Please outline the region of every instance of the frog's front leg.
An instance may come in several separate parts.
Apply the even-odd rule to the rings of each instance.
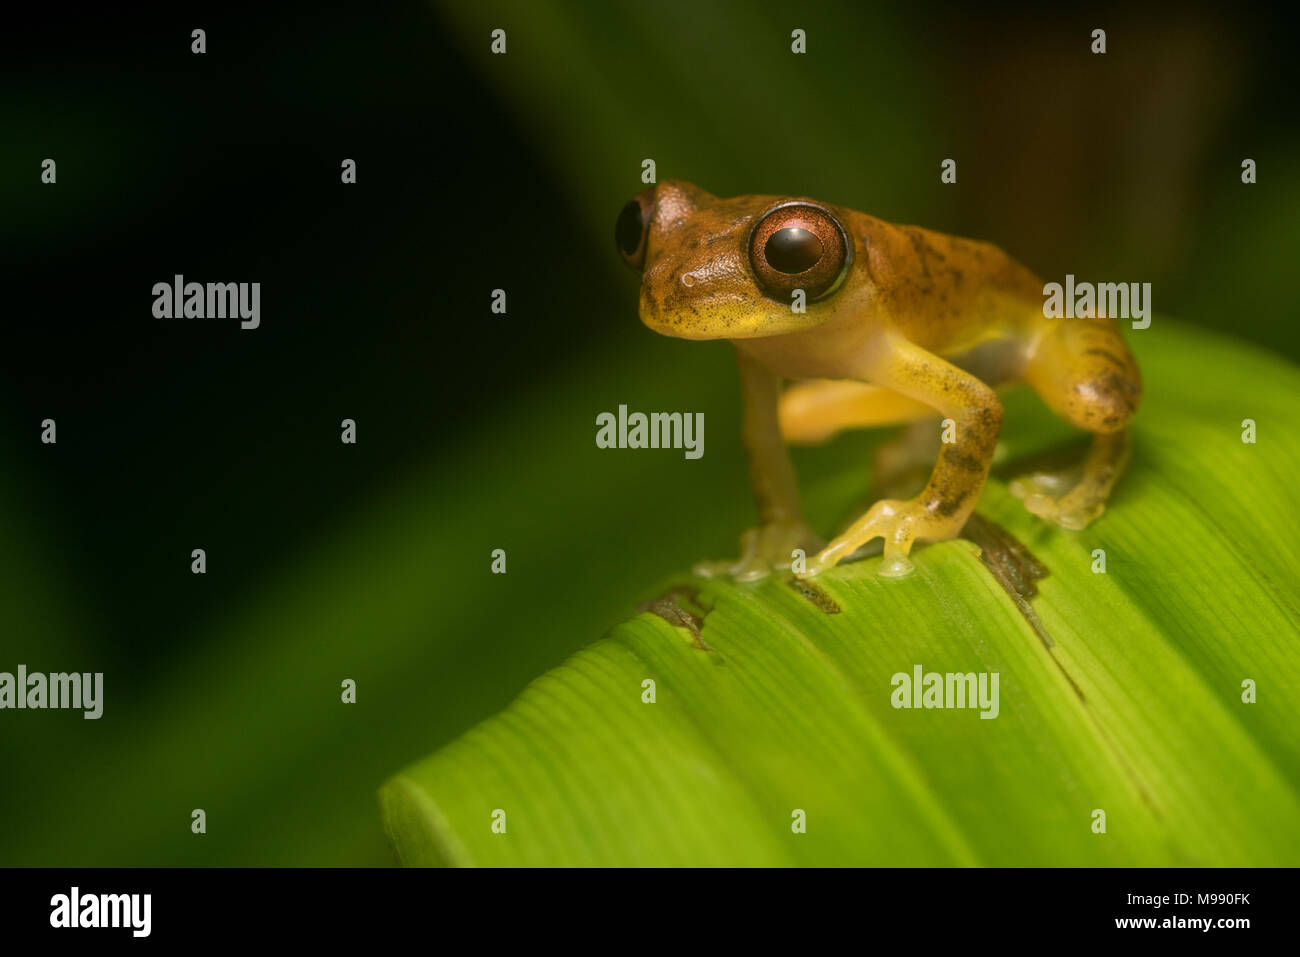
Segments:
[[[795,548],[810,554],[822,545],[821,541],[807,528],[802,515],[793,467],[779,428],[778,411],[781,377],[751,357],[737,349],[743,400],[742,438],[747,454],[750,477],[759,510],[760,526],[745,532],[741,539],[741,557],[735,561],[704,562],[695,566],[694,573],[706,577],[729,575],[739,581],[751,581],[765,577],[774,569],[790,569]]]
[[[919,540],[944,540],[957,537],[974,507],[988,474],[1004,414],[1000,401],[992,388],[973,376],[897,335],[885,336],[864,374],[870,381],[930,405],[953,423],[952,442],[944,442],[926,488],[912,500],[880,500],[808,563],[807,575],[813,575],[830,568],[876,537],[884,538],[884,554],[879,573],[890,578],[908,574],[913,568],[908,556],[913,543]]]

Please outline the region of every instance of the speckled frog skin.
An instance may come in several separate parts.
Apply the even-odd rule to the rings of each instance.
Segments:
[[[1127,457],[1127,423],[1137,408],[1142,385],[1136,364],[1112,319],[1045,319],[1042,281],[993,245],[897,224],[807,198],[753,195],[721,199],[683,181],[663,181],[627,204],[616,225],[616,242],[626,262],[641,273],[640,318],[652,330],[678,338],[732,340],[739,363],[744,403],[742,430],[762,524],[742,536],[742,556],[736,561],[703,563],[696,571],[750,581],[791,565],[795,548],[808,555],[803,575],[823,573],[876,537],[884,539],[883,576],[906,575],[913,543],[957,537],[973,509],[986,480],[1004,416],[996,389],[1016,382],[1029,385],[1058,416],[1095,436],[1080,468],[1067,473],[1038,473],[1011,484],[1031,512],[1067,528],[1080,529],[1098,517]],[[881,499],[824,548],[804,522],[786,442],[820,442],[844,429],[918,422],[904,441],[882,449],[884,461],[914,459],[918,439],[927,439],[936,462],[925,488],[912,499]]]

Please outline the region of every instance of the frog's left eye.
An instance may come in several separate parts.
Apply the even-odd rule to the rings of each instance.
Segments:
[[[809,202],[795,201],[774,208],[757,221],[751,233],[749,247],[751,265],[760,284],[769,297],[788,303],[794,289],[802,289],[810,301],[825,297],[839,288],[852,262],[852,246],[842,225],[828,210]]]
[[[625,261],[634,269],[640,271],[644,266],[649,228],[654,208],[654,186],[640,193],[624,206],[616,222],[615,233],[616,244]]]

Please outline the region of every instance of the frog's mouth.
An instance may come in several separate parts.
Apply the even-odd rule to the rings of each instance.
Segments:
[[[644,325],[659,334],[690,340],[742,339],[765,337],[806,330],[820,324],[823,317],[816,314],[806,315],[794,314],[774,303],[771,309],[757,308],[749,297],[715,297],[701,302],[675,297],[678,301],[666,302],[656,290],[663,287],[652,281],[642,283],[639,314]]]

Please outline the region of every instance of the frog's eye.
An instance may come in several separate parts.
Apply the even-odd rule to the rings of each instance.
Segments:
[[[616,244],[620,253],[629,266],[639,271],[643,268],[644,264],[649,227],[652,218],[654,206],[654,187],[640,193],[624,206],[616,222],[615,233]]]
[[[840,286],[852,261],[852,247],[844,228],[828,210],[811,203],[796,201],[776,207],[758,220],[751,233],[749,247],[751,266],[765,294],[788,304],[794,289],[802,289],[810,301],[830,295]]]

